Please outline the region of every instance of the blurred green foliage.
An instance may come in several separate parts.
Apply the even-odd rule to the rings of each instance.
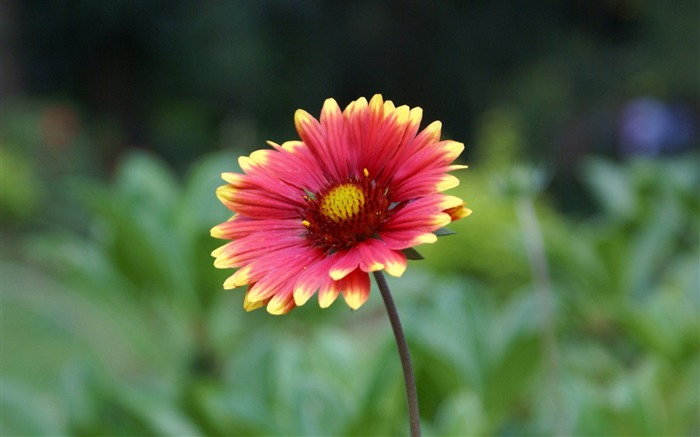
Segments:
[[[67,183],[76,202],[90,218],[82,232],[58,230],[33,236],[24,262],[3,259],[2,435],[399,435],[406,431],[405,397],[393,338],[376,292],[364,308],[353,313],[340,302],[323,311],[311,302],[283,317],[241,310],[243,292],[220,290],[226,273],[212,268],[209,252],[220,243],[208,237],[208,229],[228,216],[213,195],[220,171],[236,169],[233,153],[213,154],[193,164],[183,183],[158,159],[141,151],[126,155],[109,185],[78,177]],[[695,192],[700,176],[695,157],[616,164],[592,158],[584,168],[584,178],[601,207],[599,215],[580,221],[560,216],[543,197],[537,203],[552,273],[558,363],[554,373],[548,367],[542,336],[542,307],[531,285],[523,241],[510,198],[495,193],[478,195],[476,181],[490,176],[468,170],[457,193],[470,199],[475,214],[450,226],[459,232],[421,250],[428,260],[412,263],[405,278],[390,280],[412,349],[426,435],[514,435],[551,433],[555,428],[574,435],[691,435],[698,431],[699,338],[698,313],[698,224],[700,205]]]

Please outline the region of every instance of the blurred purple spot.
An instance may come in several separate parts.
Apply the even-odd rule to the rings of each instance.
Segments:
[[[632,100],[621,109],[619,136],[622,155],[645,155],[654,156],[664,153],[670,153],[679,151],[688,147],[696,130],[697,121],[691,108],[682,104],[669,105],[657,99],[646,97]]]

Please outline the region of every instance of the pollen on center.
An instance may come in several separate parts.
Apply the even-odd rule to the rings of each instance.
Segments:
[[[364,205],[365,201],[365,197],[361,188],[353,184],[342,184],[332,189],[321,199],[320,210],[322,214],[335,222],[343,221],[351,218],[357,214]]]

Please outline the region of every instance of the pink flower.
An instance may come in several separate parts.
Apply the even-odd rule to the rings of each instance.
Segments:
[[[222,173],[227,184],[217,188],[217,197],[236,214],[228,221],[211,229],[212,237],[233,240],[212,252],[217,268],[238,268],[224,283],[226,290],[248,285],[243,308],[250,311],[265,305],[271,314],[283,314],[304,303],[317,291],[320,307],[328,307],[341,293],[350,308],[357,309],[368,299],[370,288],[369,272],[383,270],[394,276],[402,276],[408,260],[402,250],[421,244],[436,242],[435,231],[471,213],[460,198],[440,193],[459,184],[457,177],[446,173],[466,166],[452,164],[464,148],[460,142],[440,140],[441,124],[437,120],[418,133],[422,114],[421,108],[396,107],[376,94],[369,103],[364,97],[353,102],[342,112],[334,99],[325,100],[319,121],[303,110],[296,111],[295,124],[302,141],[290,141],[280,145],[268,141],[272,149],[259,150],[238,160],[244,174]]]

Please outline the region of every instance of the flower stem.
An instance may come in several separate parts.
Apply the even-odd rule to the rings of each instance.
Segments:
[[[411,437],[420,437],[421,433],[417,391],[410,355],[404,333],[401,324],[398,313],[385,278],[382,271],[375,271],[374,276],[383,298],[392,327],[397,345],[402,366],[407,398],[410,426],[410,433]]]

